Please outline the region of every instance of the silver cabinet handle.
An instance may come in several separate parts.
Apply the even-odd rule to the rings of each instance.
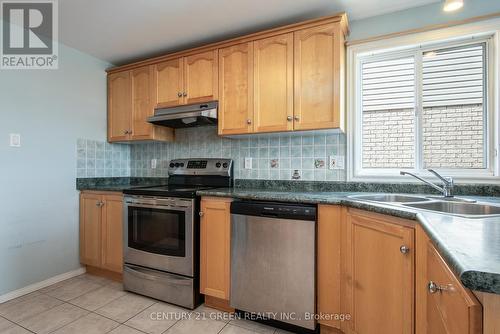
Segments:
[[[204,212],[200,211],[199,214],[199,215],[201,218],[204,214]]]
[[[179,91],[177,95],[179,96],[177,97],[182,97],[183,94],[180,92]]]
[[[405,254],[409,253],[410,249],[410,248],[404,245],[403,244],[400,248],[400,252],[403,254]]]
[[[293,119],[293,117],[291,116],[287,116],[287,120],[290,121],[294,120]]]
[[[97,207],[101,207],[104,206],[104,202],[100,201],[99,200],[96,204]]]
[[[295,121],[299,121],[300,119],[300,117],[299,116],[295,116],[294,119]]]
[[[128,134],[128,130],[124,130],[123,132],[126,136]]]
[[[450,284],[444,285],[440,285],[432,281],[431,280],[428,284],[428,290],[430,294],[433,294],[437,292],[453,291],[456,289]]]
[[[183,94],[184,97],[187,97],[187,93],[185,91]]]
[[[247,124],[251,124],[252,123],[251,119],[247,119]]]

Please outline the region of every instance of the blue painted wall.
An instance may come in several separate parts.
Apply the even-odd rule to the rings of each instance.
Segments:
[[[76,168],[76,138],[106,140],[106,78],[104,70],[109,64],[70,48],[60,45],[59,70],[0,70],[0,295],[75,269],[79,268],[78,251],[78,194],[75,188]],[[9,147],[9,133],[20,133],[22,146],[18,148]]]
[[[452,21],[458,20],[500,12],[500,0],[464,0],[464,7],[458,11],[447,13],[442,10],[443,2],[441,1],[427,5],[388,14],[350,22],[350,31],[349,40],[357,40],[385,34],[397,32],[424,27],[430,25],[446,23]]]

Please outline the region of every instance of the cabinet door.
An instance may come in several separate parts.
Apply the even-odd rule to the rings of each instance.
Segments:
[[[402,226],[394,222],[397,219],[387,220],[383,219],[378,215],[362,211],[349,209],[346,216],[343,235],[343,264],[344,280],[343,313],[351,314],[352,320],[342,323],[342,330],[347,333],[367,334],[371,333],[404,334],[413,333],[414,273],[414,251],[413,247],[414,233],[413,228]],[[403,245],[410,251],[400,250]]]
[[[115,141],[124,141],[129,139],[129,132],[131,132],[132,99],[132,98],[130,71],[124,71],[108,75],[108,139],[110,142]]]
[[[123,197],[120,195],[103,195],[102,226],[102,268],[121,273],[123,264]]]
[[[338,24],[330,24],[301,30],[294,33],[294,87],[295,91],[294,96],[295,130],[303,130],[341,127],[343,92],[342,93],[343,81],[344,37]]]
[[[98,267],[101,265],[101,210],[102,196],[92,193],[88,193],[82,192],[80,196],[80,262],[87,265]]]
[[[219,199],[203,198],[201,202],[201,209],[202,215],[201,219],[200,240],[200,253],[201,263],[200,270],[200,292],[206,295],[226,300],[229,300],[230,282],[230,199]]]
[[[293,33],[290,33],[261,40],[254,42],[254,132],[262,132],[285,131],[293,129]]]
[[[416,333],[449,334],[482,334],[482,306],[470,290],[464,288],[460,282],[454,275],[423,230],[418,226],[417,231],[417,281],[416,300]]]
[[[340,206],[332,205],[318,205],[317,254],[317,259],[318,291],[317,295],[318,301],[318,313],[323,314],[341,314],[341,292],[341,222],[345,209]],[[332,319],[322,319],[318,320],[320,324],[335,328],[340,328],[340,321]]]
[[[239,134],[243,134],[251,132],[253,128],[252,124],[253,120],[253,42],[236,45],[227,48],[219,49],[219,123],[218,130],[220,135]]]
[[[132,99],[133,103],[132,116],[132,140],[145,139],[150,139],[153,133],[153,125],[147,122],[147,118],[154,114],[154,108],[151,97],[153,92],[152,85],[152,78],[153,68],[148,66],[140,68],[132,70],[131,74],[132,88]]]
[[[217,49],[199,54],[192,55],[184,58],[184,83],[185,103],[189,104],[217,100],[218,94],[218,68]]]
[[[161,107],[170,107],[183,104],[184,99],[183,94],[183,58],[179,58],[170,60],[154,65],[154,80],[153,87],[155,91],[152,95],[156,98],[155,105]]]

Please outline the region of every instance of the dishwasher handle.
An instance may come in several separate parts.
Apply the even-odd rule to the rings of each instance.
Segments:
[[[231,214],[237,214],[241,215],[263,217],[281,219],[306,220],[307,221],[316,221],[316,215],[317,211],[315,205],[293,204],[274,202],[246,201],[235,201],[231,203]]]

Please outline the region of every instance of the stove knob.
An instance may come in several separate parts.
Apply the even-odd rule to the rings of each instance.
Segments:
[[[184,163],[180,163],[180,167],[184,167]]]
[[[223,163],[222,167],[223,165],[223,168],[228,168],[228,163]]]
[[[221,166],[221,163],[219,162],[217,162],[215,166],[218,168],[222,167]]]
[[[175,163],[175,167],[179,167],[181,165],[179,163]]]
[[[174,163],[170,163],[169,166],[171,168],[173,168],[175,166]]]

